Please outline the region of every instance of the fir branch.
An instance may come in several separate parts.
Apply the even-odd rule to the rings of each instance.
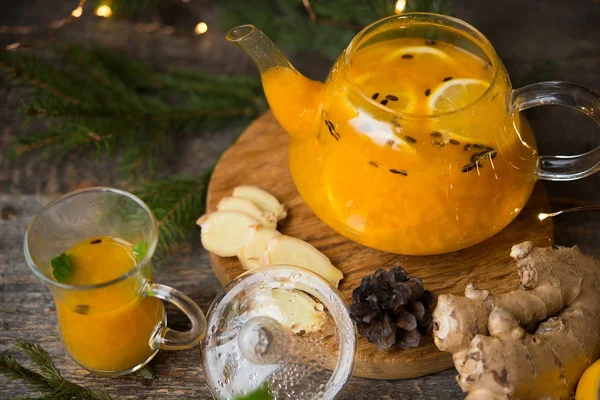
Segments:
[[[293,53],[306,50],[321,52],[331,60],[335,60],[360,29],[384,17],[394,14],[396,0],[372,0],[366,1],[344,0],[271,0],[258,9],[253,3],[241,0],[221,0],[215,4],[219,10],[221,24],[224,29],[251,22],[262,30],[273,40],[285,50]],[[452,15],[452,0],[407,0],[406,12],[431,12]]]
[[[134,193],[149,205],[155,214],[158,221],[160,232],[160,241],[157,253],[159,257],[164,255],[172,245],[184,239],[195,227],[195,222],[205,211],[205,203],[208,184],[212,171],[212,167],[199,177],[178,176],[160,180],[155,180],[139,185]]]
[[[81,399],[84,400],[112,400],[111,396],[105,392],[100,390],[91,390],[66,380],[64,378],[51,359],[49,355],[40,345],[27,342],[18,337],[18,344],[14,347],[20,350],[34,363],[40,368],[41,373],[36,372],[20,364],[15,358],[13,354],[9,354],[0,358],[0,373],[10,379],[24,380],[34,387],[47,395],[44,399],[67,400]]]
[[[105,153],[112,154],[118,147],[124,154],[118,170],[133,178],[145,171],[152,174],[164,160],[174,139],[185,135],[198,134],[238,122],[248,122],[266,108],[259,80],[246,77],[215,76],[190,70],[166,71],[155,70],[144,63],[112,51],[98,48],[84,49],[77,46],[60,45],[52,48],[51,58],[43,59],[34,55],[15,52],[0,52],[0,69],[12,86],[29,87],[34,95],[23,102],[21,112],[29,120],[41,119],[45,124],[45,128],[27,132],[19,137],[12,153],[18,156],[34,150],[41,151],[43,157],[59,158],[94,150],[97,157]]]

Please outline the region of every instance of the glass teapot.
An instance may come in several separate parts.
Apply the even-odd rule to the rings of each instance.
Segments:
[[[461,20],[436,14],[414,13],[385,18],[363,29],[336,61],[325,83],[313,81],[300,74],[261,31],[251,25],[232,28],[226,37],[243,49],[258,66],[268,102],[277,120],[290,135],[289,162],[295,185],[307,204],[320,219],[347,238],[373,248],[389,252],[414,255],[438,254],[463,249],[487,239],[508,225],[525,206],[537,180],[573,180],[589,176],[600,169],[600,148],[575,156],[539,156],[531,127],[518,111],[541,105],[563,105],[582,111],[600,124],[600,97],[588,89],[568,82],[544,82],[513,90],[506,70],[489,41],[477,30]]]

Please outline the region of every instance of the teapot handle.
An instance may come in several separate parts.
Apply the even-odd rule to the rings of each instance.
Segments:
[[[589,89],[573,83],[558,81],[537,83],[513,90],[509,103],[509,114],[513,116],[517,112],[541,105],[561,105],[577,109],[590,117],[600,126],[600,96]],[[541,156],[536,173],[539,179],[557,181],[569,181],[584,178],[591,175],[600,170],[600,146],[586,153],[570,156],[553,155],[547,156]]]

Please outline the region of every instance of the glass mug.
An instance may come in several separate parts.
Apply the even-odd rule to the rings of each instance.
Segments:
[[[189,298],[171,287],[152,282],[151,273],[151,260],[157,245],[159,231],[157,222],[151,211],[143,201],[131,194],[117,189],[97,187],[72,192],[47,205],[32,219],[25,234],[24,249],[26,261],[33,273],[45,283],[50,290],[56,305],[60,334],[66,350],[73,360],[86,369],[97,374],[114,377],[128,374],[141,368],[155,356],[159,349],[174,350],[189,348],[201,342],[206,330],[206,319],[201,309]],[[146,241],[148,245],[146,254],[128,271],[115,279],[94,285],[77,285],[59,282],[53,279],[50,260],[86,239],[103,236],[115,237],[134,244]],[[166,326],[166,314],[161,299],[177,306],[190,320],[193,326],[186,332],[175,331]]]
[[[414,13],[384,18],[363,29],[351,42],[335,63],[325,83],[310,80],[301,75],[263,33],[251,25],[238,26],[227,33],[227,38],[245,51],[257,63],[267,99],[276,118],[290,135],[289,164],[296,187],[307,204],[320,219],[347,238],[373,248],[394,253],[417,255],[439,254],[463,249],[487,239],[508,225],[525,206],[537,180],[570,180],[584,178],[600,169],[600,148],[578,156],[539,156],[531,128],[519,112],[532,107],[553,104],[575,108],[600,123],[600,96],[585,88],[568,82],[544,82],[513,90],[506,70],[488,39],[473,27],[456,18],[426,13]],[[436,90],[458,82],[485,83],[475,98],[453,108],[438,108]],[[417,61],[423,66],[412,75],[401,75],[396,72]],[[401,103],[416,106],[401,108]]]

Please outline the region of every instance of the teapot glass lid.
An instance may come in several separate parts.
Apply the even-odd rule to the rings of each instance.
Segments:
[[[274,399],[333,399],[342,388],[352,372],[356,345],[355,328],[349,316],[347,304],[336,289],[321,277],[305,269],[283,265],[265,267],[247,272],[229,283],[213,302],[208,314],[208,331],[201,348],[206,380],[216,398],[229,400],[249,393],[262,387],[267,387]]]

